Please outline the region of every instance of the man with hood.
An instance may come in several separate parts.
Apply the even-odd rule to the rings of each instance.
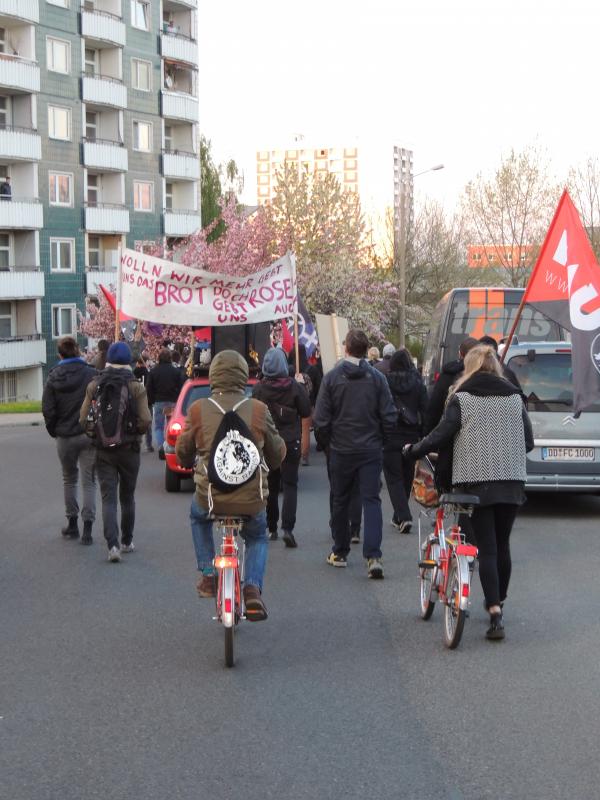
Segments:
[[[65,511],[68,524],[61,532],[65,538],[79,539],[78,521],[79,507],[77,499],[79,471],[80,469],[83,494],[83,506],[81,512],[83,527],[82,544],[92,545],[92,527],[95,519],[96,499],[95,467],[96,453],[91,441],[85,434],[79,420],[79,414],[87,386],[98,373],[80,355],[78,344],[73,337],[67,336],[58,340],[59,363],[50,371],[43,393],[42,410],[47,430],[50,436],[56,439],[58,456],[61,463],[63,476]]]
[[[211,363],[209,373],[212,397],[199,399],[190,406],[184,430],[178,438],[176,448],[177,458],[183,466],[190,468],[195,465],[194,479],[196,490],[191,506],[190,516],[193,540],[200,577],[196,587],[200,597],[214,597],[216,593],[216,578],[213,562],[215,554],[211,514],[247,517],[241,530],[246,545],[245,578],[243,589],[247,620],[259,621],[267,619],[267,611],[261,595],[268,550],[265,508],[268,496],[268,487],[260,465],[250,480],[232,491],[224,493],[208,482],[208,463],[213,441],[224,416],[213,400],[225,411],[231,411],[238,403],[237,413],[248,426],[260,455],[269,469],[278,469],[284,459],[286,450],[284,441],[279,435],[266,405],[245,395],[249,374],[247,361],[238,353],[227,349],[217,354]]]
[[[443,415],[446,402],[450,388],[462,375],[464,368],[464,357],[472,348],[479,344],[478,340],[472,337],[467,337],[459,346],[458,359],[448,362],[443,368],[431,391],[425,416],[423,433],[427,434],[437,426]]]
[[[266,404],[277,429],[286,446],[286,455],[279,469],[270,470],[268,478],[267,522],[271,540],[277,540],[279,515],[278,498],[280,483],[283,490],[282,517],[282,538],[287,548],[295,548],[297,543],[293,533],[296,519],[298,475],[301,455],[301,420],[309,418],[312,412],[312,407],[307,391],[301,383],[288,375],[288,366],[284,351],[280,348],[270,348],[265,355],[262,367],[262,380],[254,387],[252,396]]]
[[[355,479],[357,475],[364,514],[363,554],[368,563],[368,578],[383,579],[383,567],[381,562],[382,516],[380,493],[382,462],[382,449],[385,439],[394,431],[397,414],[385,376],[366,362],[368,339],[363,330],[351,329],[345,339],[345,358],[324,376],[317,400],[314,418],[314,425],[323,441],[329,442],[330,454],[329,464],[332,495],[332,532],[335,542],[326,562],[335,567],[346,567],[350,547],[349,504]]]

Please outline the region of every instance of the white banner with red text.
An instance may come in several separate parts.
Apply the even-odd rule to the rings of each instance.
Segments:
[[[120,266],[120,310],[131,317],[163,324],[205,326],[214,326],[259,323],[292,316],[297,312],[297,292],[294,255],[288,254],[260,271],[243,277],[209,272],[151,256],[129,249],[122,249]]]

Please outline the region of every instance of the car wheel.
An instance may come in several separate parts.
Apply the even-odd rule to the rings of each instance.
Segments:
[[[167,492],[180,492],[181,484],[181,480],[180,476],[173,472],[166,465],[165,470],[165,488]]]

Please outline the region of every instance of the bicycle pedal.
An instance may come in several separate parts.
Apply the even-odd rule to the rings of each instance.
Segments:
[[[434,567],[437,566],[437,561],[433,560],[424,560],[419,562],[418,566],[422,569],[429,569]]]

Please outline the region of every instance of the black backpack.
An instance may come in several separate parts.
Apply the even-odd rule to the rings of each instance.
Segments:
[[[135,403],[128,383],[134,378],[128,370],[116,371],[111,370],[102,374],[99,379],[92,400],[86,423],[86,434],[96,440],[96,446],[102,448],[115,448],[134,441],[137,432],[137,417]]]
[[[420,414],[414,411],[404,404],[402,400],[396,395],[393,398],[398,414],[398,422],[401,426],[413,428],[420,427],[421,423]]]
[[[250,481],[261,466],[261,455],[250,430],[242,418],[237,413],[237,409],[249,398],[244,398],[229,411],[225,411],[213,398],[208,398],[219,410],[223,414],[223,418],[215,434],[208,459],[207,475],[210,483],[222,492],[227,493],[234,491]]]

